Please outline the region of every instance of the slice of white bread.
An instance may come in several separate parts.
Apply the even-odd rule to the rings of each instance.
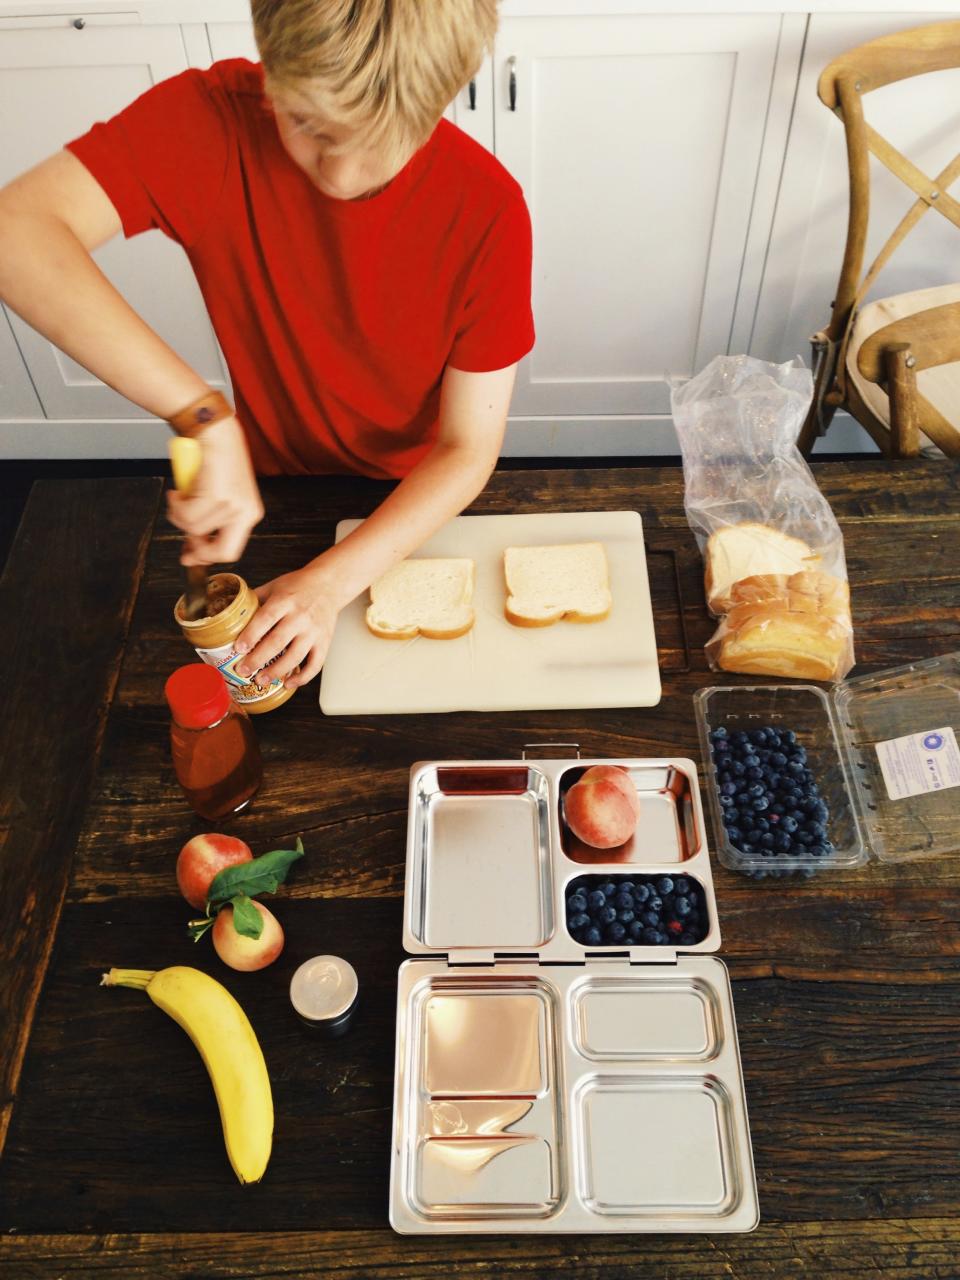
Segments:
[[[516,626],[533,627],[548,626],[562,619],[578,622],[597,622],[607,617],[612,607],[607,560],[603,544],[596,542],[507,548],[504,553],[504,566],[507,594],[505,613],[507,620]]]
[[[394,566],[371,585],[370,603],[365,615],[367,626],[373,634],[381,638],[408,640],[420,635],[433,639],[452,639],[465,634],[473,627],[475,615],[472,605],[475,576],[475,562],[466,558],[434,558],[430,559],[407,559]]]
[[[816,567],[822,559],[805,542],[761,523],[747,522],[717,529],[709,538],[705,550],[705,585],[709,609],[716,614],[726,613],[733,604],[731,594],[734,584],[743,579],[763,575],[790,575]]]

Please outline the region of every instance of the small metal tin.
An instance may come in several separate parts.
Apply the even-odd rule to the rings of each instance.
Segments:
[[[358,1001],[359,989],[357,975],[352,966],[341,957],[330,955],[318,955],[302,963],[292,976],[290,984],[290,999],[294,1009],[301,1021],[331,1037],[339,1036],[348,1029]]]
[[[696,767],[685,758],[601,760],[527,759],[420,763],[411,770],[403,945],[411,956],[399,970],[390,1222],[400,1233],[711,1232],[751,1231],[758,1222],[757,1192],[729,976],[716,951],[720,936]],[[597,874],[610,879],[681,876],[696,887],[703,926],[700,937],[682,945],[580,945],[566,927],[566,899],[570,889]],[[637,789],[641,809],[634,836],[616,850],[594,851],[575,840],[564,819],[566,793],[588,766],[613,763],[626,770]]]

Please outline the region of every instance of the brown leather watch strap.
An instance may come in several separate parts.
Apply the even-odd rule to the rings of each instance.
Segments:
[[[210,391],[168,419],[169,425],[178,435],[194,437],[214,423],[233,416],[235,411],[220,391]]]

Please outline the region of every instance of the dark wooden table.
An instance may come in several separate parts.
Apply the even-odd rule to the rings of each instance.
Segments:
[[[267,767],[261,796],[230,828],[262,852],[302,832],[309,852],[275,905],[289,938],[282,960],[259,975],[235,975],[187,939],[173,872],[179,846],[202,826],[184,805],[169,769],[163,678],[191,655],[170,620],[181,580],[175,535],[163,519],[161,480],[41,482],[34,487],[0,592],[0,630],[7,673],[0,781],[0,1103],[0,1275],[7,1277],[345,1277],[554,1276],[710,1280],[714,1277],[957,1277],[960,1272],[960,860],[865,868],[798,883],[753,883],[714,867],[725,960],[731,968],[763,1219],[753,1236],[396,1237],[387,1224],[395,985],[400,961],[407,771],[418,758],[512,756],[529,740],[576,740],[596,756],[698,754],[691,694],[710,680],[701,649],[709,634],[696,547],[684,520],[678,469],[498,472],[474,509],[477,513],[634,508],[644,513],[649,546],[677,552],[694,668],[685,674],[670,558],[650,556],[664,683],[663,703],[651,710],[323,719],[314,685],[257,724]],[[947,463],[821,464],[816,473],[844,528],[861,671],[960,649],[960,468]],[[137,993],[99,989],[99,973],[110,965],[157,968],[176,963],[199,963],[242,997],[271,1066],[277,1117],[274,1156],[263,1184],[240,1189],[225,1159],[212,1092],[199,1058],[181,1031]],[[336,520],[369,512],[385,490],[373,482],[315,480],[264,484],[268,513],[240,567],[254,584],[300,564],[331,541]],[[295,963],[321,950],[347,955],[359,970],[364,1002],[350,1035],[321,1043],[292,1018],[285,989]]]

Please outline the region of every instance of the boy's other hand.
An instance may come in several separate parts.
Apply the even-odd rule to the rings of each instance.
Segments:
[[[240,676],[249,676],[273,663],[268,672],[264,670],[261,678],[263,685],[280,678],[289,687],[301,687],[319,673],[329,648],[339,610],[321,568],[316,564],[282,576],[255,590],[261,607],[238,639],[236,650],[247,655],[234,668]],[[299,672],[291,674],[299,666]]]
[[[213,424],[201,433],[202,465],[192,491],[188,496],[171,489],[167,496],[169,521],[186,534],[184,549],[180,558],[183,565],[229,563],[239,559],[254,526],[263,518],[264,510],[241,426],[235,417]]]

